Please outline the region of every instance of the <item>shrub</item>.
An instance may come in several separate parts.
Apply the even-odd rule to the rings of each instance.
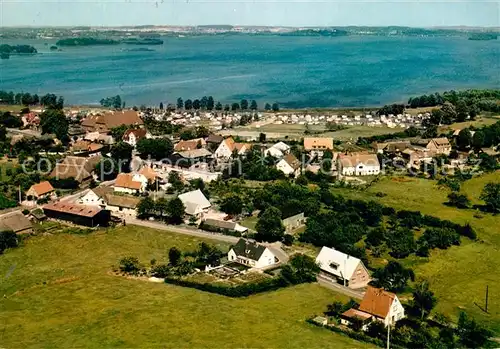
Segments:
[[[14,248],[18,246],[19,242],[17,235],[12,231],[1,231],[0,234],[0,254],[1,254],[8,248]]]
[[[122,258],[119,262],[119,265],[120,271],[131,274],[136,275],[139,273],[140,269],[140,264],[138,258],[129,256],[130,257],[126,257]]]

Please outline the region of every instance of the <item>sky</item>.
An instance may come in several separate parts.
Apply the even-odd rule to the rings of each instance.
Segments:
[[[0,26],[120,26],[143,25],[196,25],[219,24],[243,25],[292,26],[345,26],[349,25],[378,26],[396,25],[418,27],[447,26],[500,26],[500,0],[442,0],[438,1],[418,0],[390,0],[386,1],[364,0],[236,0],[65,0],[0,0]]]

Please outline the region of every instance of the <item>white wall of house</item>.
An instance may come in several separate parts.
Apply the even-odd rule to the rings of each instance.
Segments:
[[[261,256],[258,261],[241,256],[237,256],[232,248],[228,253],[228,260],[237,262],[244,265],[257,268],[261,268],[269,266],[275,264],[275,257],[273,253],[267,248],[266,248],[264,252]]]
[[[405,317],[405,311],[402,305],[397,296],[396,296],[390,308],[390,310],[388,314],[384,320],[383,321],[386,327],[387,326],[391,323],[391,325]]]
[[[112,211],[110,212],[116,216],[134,218],[136,217],[136,209],[128,208],[123,208],[118,206],[106,205],[105,209],[110,211]]]
[[[90,190],[83,196],[79,198],[77,202],[80,204],[84,205],[95,206],[104,205],[104,200],[102,199],[91,190]]]
[[[346,176],[350,176],[357,175],[355,176],[374,175],[378,175],[380,172],[380,166],[378,165],[366,165],[362,163],[358,163],[356,166],[352,166],[342,167],[342,175]]]
[[[132,132],[128,135],[128,139],[125,140],[125,142],[134,147],[135,147],[137,143],[137,139],[134,133]]]
[[[232,156],[232,150],[230,149],[225,141],[223,141],[216,150],[214,154],[214,155],[217,158],[228,159]]]
[[[281,171],[287,175],[289,175],[293,173],[296,173],[296,169],[295,171],[284,159],[282,159],[276,164],[276,168]]]
[[[124,193],[129,194],[133,194],[131,195],[138,193],[136,192],[140,192],[138,190],[129,188],[114,186],[114,192]]]

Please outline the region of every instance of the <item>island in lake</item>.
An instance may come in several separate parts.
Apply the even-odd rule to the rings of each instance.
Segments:
[[[30,45],[13,45],[4,44],[0,45],[0,59],[9,59],[11,55],[31,55],[36,54],[38,53],[36,49],[32,46]]]
[[[137,38],[115,39],[106,38],[84,37],[80,37],[78,38],[70,38],[58,40],[56,43],[57,46],[87,46],[110,45],[126,44],[131,45],[163,45],[163,40],[155,38]]]

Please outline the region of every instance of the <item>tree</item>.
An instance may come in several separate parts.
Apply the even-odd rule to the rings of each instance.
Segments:
[[[158,161],[169,156],[173,153],[173,144],[169,138],[141,138],[137,143],[136,147],[142,158],[146,158],[150,157]]]
[[[126,125],[122,125],[124,124],[121,125],[116,127],[111,128],[111,129],[108,133],[116,140],[122,140],[124,133],[130,128]]]
[[[486,203],[486,208],[491,212],[496,213],[500,213],[500,183],[489,182],[485,185],[479,198]]]
[[[174,247],[172,247],[171,249],[170,247],[168,254],[170,265],[172,265],[174,267],[178,266],[181,260],[182,254],[182,253],[178,248]]]
[[[223,107],[221,103],[221,102],[218,101],[215,106],[215,110],[221,111],[222,109],[223,111]]]
[[[229,104],[225,104],[224,109],[224,111],[230,111],[230,105]]]
[[[170,222],[175,223],[173,224],[178,224],[182,222],[185,212],[185,207],[181,200],[178,198],[174,198],[168,202],[167,209],[166,211],[169,217]]]
[[[160,102],[159,107],[160,110],[163,110],[164,108],[163,102]]]
[[[18,239],[16,234],[12,231],[0,231],[0,254],[1,254],[8,248],[14,248],[18,246]]]
[[[445,102],[442,107],[441,109],[442,113],[442,123],[445,124],[451,124],[456,120],[457,116],[456,108],[453,104],[449,102]]]
[[[184,184],[180,176],[179,172],[175,171],[171,171],[169,174],[168,179],[168,181],[171,185],[174,190],[179,191],[183,189],[184,188]]]
[[[177,109],[181,110],[182,109],[184,108],[184,104],[183,99],[179,97],[177,100]]]
[[[224,198],[221,204],[221,210],[226,213],[230,215],[237,215],[242,213],[243,209],[243,201],[240,196],[236,194],[232,194]]]
[[[130,163],[132,156],[132,152],[134,148],[130,144],[120,141],[113,145],[110,152],[111,154],[111,158],[117,163],[119,168],[119,172],[128,172],[129,168],[128,167]]]
[[[492,332],[478,324],[474,319],[470,319],[465,312],[461,312],[459,316],[458,326],[456,331],[460,341],[466,348],[479,348],[484,346],[492,335]]]
[[[372,282],[374,286],[386,289],[386,290],[395,292],[399,292],[403,291],[406,287],[409,280],[415,280],[415,275],[412,269],[405,268],[399,263],[395,261],[390,261],[385,267],[374,270],[373,276],[375,280]]]
[[[110,158],[103,158],[96,166],[96,175],[98,176],[98,180],[103,181],[107,181],[115,179],[119,173],[118,164],[114,159]]]
[[[69,123],[63,111],[59,109],[46,109],[40,116],[40,125],[42,129],[42,133],[47,134],[53,133],[61,141],[65,140],[69,140],[68,133]]]
[[[207,104],[206,109],[210,111],[214,109],[214,100],[212,96],[209,96],[207,99]]]
[[[247,110],[248,108],[248,100],[244,99],[242,99],[240,103],[241,109],[243,110]]]
[[[5,112],[1,112],[0,110],[0,124],[6,127],[7,128],[18,128],[22,126],[23,124],[22,120],[19,117],[12,115],[9,111]]]
[[[470,130],[467,128],[460,130],[457,140],[457,146],[459,149],[464,150],[468,149],[472,144],[473,139]]]
[[[200,109],[201,105],[200,100],[196,99],[195,99],[192,104],[193,109],[198,110]]]
[[[234,102],[233,104],[232,102],[231,109],[233,111],[238,111],[240,109],[240,105],[238,103]]]
[[[187,99],[184,104],[184,109],[189,110],[191,110],[193,108],[193,104],[192,100],[188,99]]]
[[[417,310],[420,315],[421,320],[428,316],[431,311],[435,306],[437,302],[437,298],[435,297],[433,292],[429,288],[429,284],[427,280],[423,280],[414,287],[413,293],[413,300],[412,304],[415,310]]]
[[[256,235],[256,240],[270,242],[281,241],[284,235],[285,229],[282,223],[281,218],[281,212],[278,208],[271,206],[264,211],[260,217],[256,225],[257,234]]]
[[[122,272],[131,274],[136,275],[137,275],[140,270],[140,264],[138,258],[129,256],[130,257],[125,257],[120,260],[119,263],[119,267]]]
[[[195,138],[206,138],[210,135],[210,131],[207,127],[203,126],[197,126],[195,130]]]
[[[252,100],[250,104],[250,109],[255,111],[256,110],[258,109],[258,106],[256,101],[254,100]]]
[[[454,192],[453,192],[448,195],[449,205],[454,206],[458,208],[468,208],[470,205],[470,201],[467,195]]]
[[[271,105],[268,103],[267,104],[266,102],[265,107],[264,109],[267,111],[270,111],[271,109]]]
[[[490,171],[494,171],[497,167],[497,162],[496,158],[485,153],[480,153],[478,157],[480,162],[479,161],[479,166],[481,170],[489,172]]]
[[[266,142],[266,134],[261,132],[259,135],[259,142],[263,143]]]
[[[272,111],[276,112],[280,110],[279,105],[278,103],[273,103],[272,107]]]
[[[391,250],[390,255],[396,258],[404,258],[411,254],[415,249],[414,233],[408,228],[404,227],[398,227],[388,234],[387,245]]]
[[[289,263],[285,265],[282,269],[281,273],[281,277],[283,278],[291,284],[297,284],[309,282],[315,282],[317,278],[320,268],[318,264],[316,264],[315,259],[309,256],[302,254],[295,254],[290,258]]]
[[[460,99],[456,105],[456,120],[457,122],[461,122],[465,121],[468,115],[468,108],[466,102],[462,99]]]
[[[144,197],[138,204],[136,209],[138,218],[142,218],[147,217],[154,214],[155,208],[155,202],[149,197]]]
[[[481,149],[484,145],[484,141],[485,139],[484,134],[481,130],[477,130],[474,134],[472,138],[472,144],[473,148],[477,151]]]
[[[202,110],[206,110],[207,108],[208,102],[208,98],[205,96],[203,96],[200,101],[200,106]]]

